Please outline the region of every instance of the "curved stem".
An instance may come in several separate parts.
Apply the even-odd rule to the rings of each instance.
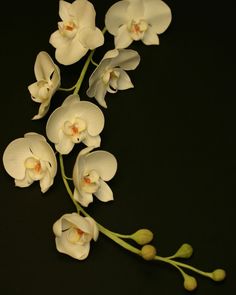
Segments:
[[[212,278],[212,274],[211,273],[202,271],[194,267],[187,264],[172,260],[168,258],[164,257],[163,257],[156,255],[154,259],[160,261],[162,261],[166,263],[170,264],[176,267],[176,266],[178,267],[182,267],[190,270],[203,276],[207,277]]]
[[[57,89],[60,91],[71,91],[75,89],[76,85],[76,84],[70,88],[61,88]]]
[[[79,78],[76,84],[73,94],[78,94],[79,91],[83,81],[85,75],[88,68],[89,64],[92,59],[93,55],[95,51],[95,49],[91,51],[86,61],[82,70]]]

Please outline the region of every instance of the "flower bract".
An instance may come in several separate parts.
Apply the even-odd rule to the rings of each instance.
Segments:
[[[91,152],[93,148],[89,147],[84,149],[78,154],[75,165],[73,171],[73,179],[75,187],[74,194],[74,198],[82,205],[86,207],[93,201],[93,194],[101,201],[105,202],[113,200],[113,195],[112,191],[106,182],[113,178],[116,172],[117,168],[117,162],[114,156],[110,153],[106,151],[95,151]]]
[[[102,112],[96,105],[86,101],[80,101],[79,95],[70,95],[61,106],[54,111],[49,118],[46,126],[46,130],[47,136],[51,142],[53,142],[57,151],[62,154],[68,154],[73,148],[76,143],[82,142],[86,145],[96,147],[100,146],[101,139],[99,134],[100,134],[104,126],[104,117]]]
[[[38,180],[40,183],[41,190],[43,193],[47,191],[52,184],[57,170],[57,163],[56,158],[54,152],[43,136],[39,134],[35,133],[26,133],[23,138],[19,138],[11,142],[7,147],[3,155],[3,163],[6,170],[9,175],[15,179],[15,185],[19,187],[27,187],[33,183],[33,182]]]
[[[147,45],[159,45],[159,39],[157,34],[163,33],[168,27],[171,21],[171,10],[163,1],[159,0],[126,0],[117,2],[111,6],[106,15],[105,22],[107,30],[115,37],[115,48],[125,48],[129,46],[133,41],[142,40],[143,43]]]
[[[58,220],[54,223],[53,228],[54,233],[56,237],[55,239],[57,250],[62,253],[66,254],[76,259],[81,260],[87,258],[90,248],[90,243],[92,239],[95,241],[97,240],[99,233],[97,226],[95,222],[92,218],[88,217],[83,217],[76,213],[69,214],[65,214]]]
[[[34,120],[39,119],[45,116],[48,110],[50,105],[51,99],[54,94],[60,86],[60,71],[58,67],[47,53],[43,51],[37,55],[34,67],[34,71],[37,82],[34,83],[27,87],[31,95],[32,100],[40,104],[38,114],[33,117]]]
[[[128,89],[134,87],[129,77],[125,71],[128,70],[134,70],[138,65],[140,61],[140,56],[136,51],[129,49],[115,49],[109,51],[106,53],[98,66],[92,74],[89,80],[89,88],[87,91],[87,95],[90,97],[94,97],[102,107],[107,107],[105,100],[105,96],[107,92],[111,93],[115,93],[119,90],[123,90]]]
[[[95,26],[95,19],[96,13],[92,3],[86,0],[77,0],[72,3],[69,3],[65,1],[59,1],[59,15],[61,20],[58,24],[58,30],[53,33],[50,37],[49,41],[56,49],[55,56],[58,62],[65,65],[69,65],[74,63],[81,59],[85,55],[89,49],[94,49],[104,44],[104,37],[100,29]]]

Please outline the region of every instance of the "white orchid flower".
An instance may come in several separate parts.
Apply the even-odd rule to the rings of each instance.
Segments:
[[[34,67],[34,71],[37,82],[34,83],[29,86],[28,89],[31,95],[32,100],[36,102],[41,104],[39,108],[38,114],[33,117],[33,120],[40,119],[45,116],[50,106],[51,99],[54,94],[60,86],[60,71],[57,65],[55,65],[53,61],[47,52],[42,51],[37,55]]]
[[[111,6],[106,15],[105,20],[105,24],[107,29],[111,34],[115,36],[115,48],[125,48],[129,46],[133,41],[142,40],[143,43],[147,45],[159,45],[159,39],[157,34],[163,33],[168,27],[171,21],[171,10],[163,1],[159,0],[126,0],[124,1],[120,1]]]
[[[59,15],[62,21],[58,22],[58,30],[53,33],[50,37],[49,41],[56,49],[55,55],[58,62],[64,65],[69,65],[74,63],[81,59],[85,55],[89,49],[94,49],[104,44],[104,37],[101,31],[95,25],[95,19],[96,13],[92,3],[86,0],[75,0],[72,4],[65,1],[59,1]]]
[[[111,153],[104,151],[96,151],[90,152],[93,148],[89,147],[84,149],[78,154],[75,165],[73,171],[73,181],[75,186],[74,195],[74,199],[80,203],[83,206],[87,207],[93,200],[93,194],[101,201],[105,202],[113,200],[113,193],[112,191],[105,181],[112,179],[116,172],[117,168],[117,162],[115,157]]]
[[[97,240],[99,233],[98,228],[95,222],[92,218],[88,217],[83,217],[76,213],[69,214],[65,214],[58,220],[54,223],[53,228],[54,233],[56,237],[55,239],[57,250],[62,253],[66,254],[76,259],[81,260],[87,258],[90,248],[90,243],[92,239],[95,241]]]
[[[100,105],[106,108],[107,107],[104,97],[105,99],[106,92],[115,93],[119,90],[123,90],[128,89],[134,87],[130,79],[125,70],[134,70],[138,65],[140,61],[140,56],[136,51],[129,49],[113,49],[106,53],[98,66],[92,74],[89,80],[89,88],[87,91],[87,95],[96,99]]]
[[[104,126],[104,117],[102,112],[96,105],[86,101],[80,101],[79,95],[70,95],[61,106],[54,111],[49,118],[46,127],[46,133],[49,140],[54,143],[57,151],[62,154],[68,154],[73,148],[76,143],[82,142],[88,146],[92,146],[96,147],[100,146],[101,139],[99,134],[100,134]]]
[[[19,187],[27,187],[35,181],[39,180],[42,193],[45,193],[53,183],[53,181],[57,171],[57,163],[56,158],[54,152],[51,147],[46,141],[46,140],[42,135],[35,133],[28,133],[24,135],[24,138],[19,138],[11,142],[7,147],[4,152],[3,157],[3,163],[6,170],[9,175],[15,179],[15,185]]]

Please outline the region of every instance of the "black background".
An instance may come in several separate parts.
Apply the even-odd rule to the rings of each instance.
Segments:
[[[176,1],[166,0],[173,12],[173,21],[169,28],[160,38],[160,46],[145,46],[139,41],[130,46],[141,54],[141,62],[136,71],[128,72],[136,88],[107,96],[108,109],[104,111],[106,122],[102,137],[102,148],[111,152],[117,157],[119,165],[118,172],[110,183],[116,201],[105,204],[94,201],[87,210],[96,220],[114,231],[129,233],[141,227],[149,227],[155,234],[154,242],[160,255],[171,255],[184,242],[191,243],[195,251],[189,263],[209,271],[222,266],[228,271],[227,279],[222,283],[215,283],[207,279],[197,276],[199,286],[195,294],[232,294],[235,290],[235,248],[234,244],[235,232],[236,153],[235,54],[234,44],[235,32],[233,1]],[[1,163],[0,282],[0,293],[7,295],[50,294],[112,294],[187,294],[182,285],[182,279],[174,268],[158,263],[148,263],[127,252],[102,235],[93,245],[88,259],[81,262],[59,253],[55,249],[52,225],[62,214],[75,211],[66,193],[58,171],[54,185],[45,195],[41,193],[37,182],[27,189],[15,188],[13,180],[6,173]],[[45,126],[48,116],[41,121],[30,121],[38,110],[38,105],[31,101],[27,86],[35,81],[33,70],[34,61],[39,51],[44,50],[54,57],[54,48],[48,43],[49,35],[57,29],[58,13],[58,1],[41,0],[37,1],[18,1],[1,4],[0,32],[1,36],[0,56],[1,60],[1,155],[9,142],[31,131],[45,134]],[[62,68],[62,87],[70,87],[77,81],[84,59],[72,66]],[[93,1],[97,12],[97,25],[102,29],[106,11],[115,1]],[[107,32],[105,45],[97,50],[94,59],[98,61],[106,51],[113,48],[113,39]],[[67,174],[70,175],[76,155],[81,147],[76,147],[70,155],[65,158]],[[50,111],[61,104],[67,93],[58,92],[54,97]],[[88,79],[93,67],[91,65],[80,92],[81,99],[88,99],[85,94],[88,84]]]

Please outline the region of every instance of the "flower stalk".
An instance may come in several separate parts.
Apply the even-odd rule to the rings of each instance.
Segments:
[[[194,277],[190,276],[181,269],[184,268],[203,276],[211,279],[215,281],[219,281],[224,280],[226,274],[224,270],[220,269],[215,270],[212,272],[206,272],[199,269],[188,264],[177,261],[172,258],[177,256],[163,257],[155,254],[155,249],[152,245],[148,245],[143,246],[141,250],[136,247],[123,240],[132,238],[132,235],[126,235],[118,233],[111,231],[102,225],[95,221],[100,232],[112,240],[123,248],[137,255],[142,257],[146,260],[154,260],[166,263],[171,265],[177,269],[181,274],[184,279],[184,286],[186,290],[191,291],[197,287],[197,283]],[[78,213],[82,213],[86,217],[92,218],[84,209],[79,203],[74,200],[73,194],[67,180],[63,161],[63,157],[60,153],[59,158],[62,178],[66,189],[70,197],[76,208]],[[145,255],[143,249],[146,247],[152,249],[153,256],[148,257],[145,250]]]

